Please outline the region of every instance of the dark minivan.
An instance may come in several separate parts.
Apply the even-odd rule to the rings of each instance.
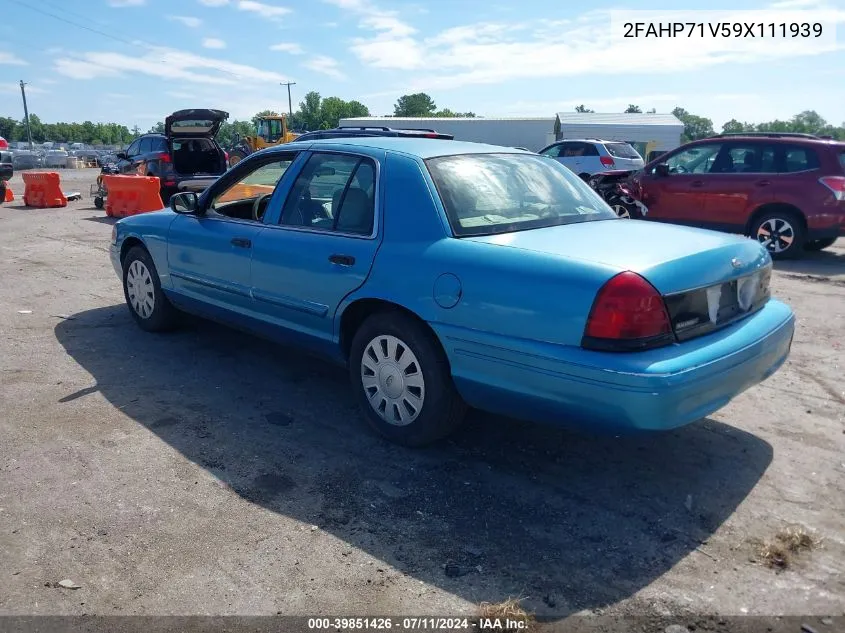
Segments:
[[[159,177],[161,184],[161,195],[165,205],[172,194],[183,191],[202,192],[227,170],[226,155],[215,139],[222,124],[229,116],[227,112],[210,109],[187,109],[175,112],[166,118],[164,134],[151,133],[143,135],[131,143],[126,150],[117,154],[119,172],[123,174],[135,174]]]

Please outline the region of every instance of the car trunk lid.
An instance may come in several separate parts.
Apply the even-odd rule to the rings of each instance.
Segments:
[[[614,220],[610,219],[488,236],[477,236],[463,239],[541,252],[607,267],[611,276],[624,271],[635,272],[652,284],[663,297],[677,338],[683,340],[717,329],[758,309],[768,300],[771,269],[771,257],[757,241],[737,236],[681,226],[633,220]]]
[[[229,115],[226,111],[210,109],[186,109],[175,112],[167,117],[165,121],[165,133],[169,138],[190,137],[202,137],[215,138],[223,122],[228,119]]]

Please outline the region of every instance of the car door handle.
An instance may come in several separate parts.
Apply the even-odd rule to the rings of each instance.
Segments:
[[[767,186],[771,184],[771,181],[769,180],[761,180],[763,181],[758,181],[756,184],[756,186],[760,187]]]
[[[231,239],[231,244],[238,247],[245,248],[251,248],[251,240],[247,238],[240,238],[236,237]]]
[[[690,183],[690,186],[693,187],[702,187],[704,183],[700,180],[698,180]]]
[[[354,265],[355,259],[353,256],[340,254],[334,254],[329,256],[329,262],[343,266],[350,266]]]

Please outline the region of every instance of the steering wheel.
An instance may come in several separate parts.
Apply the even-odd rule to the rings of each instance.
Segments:
[[[265,193],[257,196],[253,203],[252,210],[252,218],[254,221],[261,222],[266,211],[266,203],[263,209],[261,208],[262,204],[269,201],[268,198],[272,196],[272,193]]]

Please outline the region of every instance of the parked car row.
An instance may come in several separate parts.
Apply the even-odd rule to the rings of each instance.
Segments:
[[[50,168],[55,169],[62,169],[68,167],[68,158],[76,158],[87,164],[99,167],[106,163],[112,153],[108,150],[95,150],[91,149],[83,150],[42,149],[11,149],[10,151],[15,168],[20,170]]]

